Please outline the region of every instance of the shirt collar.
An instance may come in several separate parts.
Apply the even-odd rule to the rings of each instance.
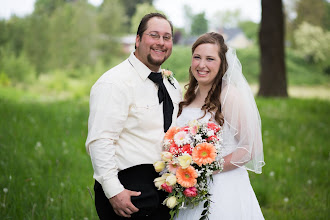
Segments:
[[[133,52],[132,51],[128,59],[130,63],[139,75],[142,78],[140,79],[146,80],[151,72],[153,72],[150,69],[137,58],[136,57]],[[161,72],[161,68],[159,68],[158,72]]]

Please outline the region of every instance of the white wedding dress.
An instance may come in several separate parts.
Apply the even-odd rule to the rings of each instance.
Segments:
[[[209,218],[211,220],[259,220],[264,218],[255,194],[250,183],[248,172],[244,167],[239,167],[234,170],[213,175],[214,181],[210,183],[211,204]],[[208,112],[204,118],[198,119],[204,115],[204,112],[198,108],[187,108],[183,108],[182,114],[177,118],[177,126],[185,126],[190,121],[197,119],[202,122],[208,122],[211,116]],[[181,209],[178,216],[176,216],[175,220],[196,220],[200,219],[203,208],[203,201],[196,208],[188,207],[185,209]],[[224,156],[233,152],[236,141],[234,137],[229,131],[229,126],[226,122],[223,127],[224,150],[222,151]]]

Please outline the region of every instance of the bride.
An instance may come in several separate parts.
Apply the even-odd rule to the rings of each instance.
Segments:
[[[187,125],[189,121],[196,119],[202,122],[212,121],[223,127],[224,150],[222,152],[225,161],[223,172],[214,173],[213,178],[213,182],[210,183],[211,203],[209,218],[211,220],[223,219],[228,220],[236,220],[240,219],[249,220],[255,220],[264,219],[256,197],[251,185],[247,170],[261,174],[264,163],[263,148],[261,133],[261,123],[259,113],[253,95],[249,86],[242,73],[241,65],[234,50],[227,47],[221,34],[211,32],[200,36],[192,46],[192,57],[191,66],[189,70],[189,82],[184,99],[180,104],[177,122],[178,127]],[[203,202],[197,207],[188,207],[181,209],[176,219],[179,220],[190,220],[199,219],[203,210]]]

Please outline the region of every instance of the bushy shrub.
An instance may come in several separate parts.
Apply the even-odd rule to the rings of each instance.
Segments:
[[[294,33],[294,36],[296,44],[297,45],[296,50],[300,55],[304,57],[305,60],[314,63],[325,63],[329,60],[330,52],[330,31],[325,31],[320,27],[312,25],[306,22],[303,22]]]
[[[58,92],[62,92],[68,89],[68,86],[69,78],[67,75],[67,73],[61,70],[55,70],[45,74],[41,75],[39,78],[39,83],[44,85],[49,89]]]
[[[8,76],[3,72],[1,72],[0,75],[0,85],[4,86],[8,86],[12,83],[11,82]]]
[[[189,69],[191,62],[191,48],[186,46],[174,46],[173,49],[172,54],[169,58],[165,63],[161,65],[162,68],[171,70],[174,74],[174,77],[180,82],[188,82],[189,76]]]
[[[8,76],[9,78],[14,84],[22,82],[31,82],[35,79],[36,75],[36,72],[34,67],[29,61],[24,53],[22,53],[18,56],[15,56],[12,52],[2,49],[0,52],[1,53],[0,64],[0,72],[1,72]]]

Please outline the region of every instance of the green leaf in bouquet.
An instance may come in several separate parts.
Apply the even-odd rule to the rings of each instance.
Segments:
[[[206,208],[208,207],[209,203],[208,199],[207,202],[206,200],[203,207]]]

